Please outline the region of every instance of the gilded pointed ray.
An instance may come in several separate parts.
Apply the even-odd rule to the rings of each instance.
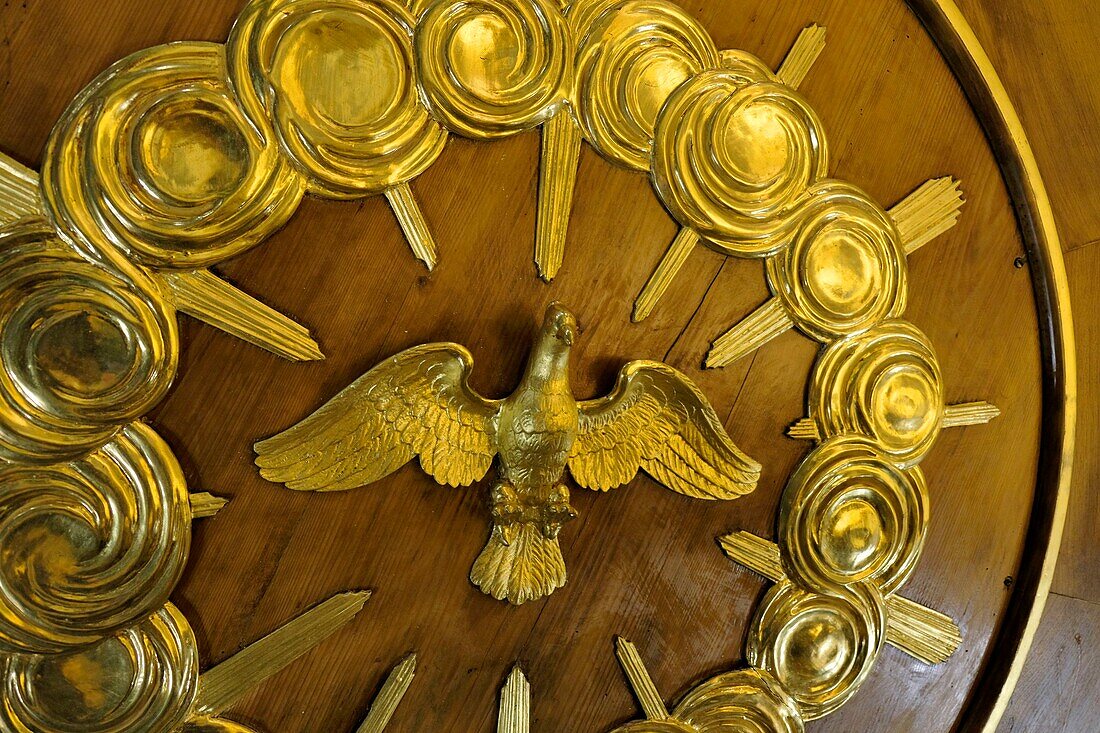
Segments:
[[[889,220],[895,231],[900,240],[899,244],[904,254],[908,255],[950,229],[957,223],[964,200],[958,181],[948,177],[928,181],[889,211]],[[828,330],[832,324],[815,322],[821,319],[816,316],[805,322],[801,321],[779,297],[773,297],[714,341],[705,361],[706,368],[718,368],[726,366],[759,348],[777,336],[794,327]],[[848,188],[851,192],[857,190],[841,184],[831,184],[836,189]],[[856,195],[843,191],[843,196],[851,200]],[[895,287],[901,291],[901,283],[896,282]],[[899,299],[903,303],[905,295],[903,291]],[[843,334],[828,334],[835,337]],[[890,263],[882,263],[883,268]]]
[[[416,654],[411,654],[404,659],[391,671],[375,699],[367,716],[356,733],[382,733],[385,729],[412,682],[416,669]]]
[[[612,733],[706,733],[730,730],[741,730],[741,724],[746,724],[748,730],[776,733],[804,733],[803,722],[796,703],[771,674],[756,668],[727,671],[705,680],[690,690],[671,712],[665,705],[634,644],[622,638],[616,638],[616,655],[646,718],[632,721],[615,729]]]
[[[499,707],[497,733],[529,733],[530,727],[530,702],[531,696],[530,685],[521,668],[517,665],[511,671],[501,692]]]
[[[325,358],[308,330],[291,319],[257,300],[207,270],[148,270],[164,287],[164,296],[178,310],[219,329],[287,359],[301,361]],[[0,227],[24,218],[46,218],[38,192],[39,175],[0,152]]]
[[[228,502],[228,500],[205,492],[200,493],[192,493],[190,496],[191,513],[193,518],[209,518],[215,516]]]
[[[295,162],[308,181],[309,192],[329,199],[353,199],[384,194],[415,257],[431,271],[439,258],[430,228],[410,184],[437,160],[445,148],[448,134],[430,114],[418,90],[414,38],[416,26],[412,3],[373,3],[341,2],[316,4],[286,1],[252,0],[240,15],[226,45],[229,75],[242,106],[253,123],[275,126],[284,154]],[[342,63],[338,83],[334,84],[329,61],[335,53],[358,61]],[[327,104],[303,105],[300,99],[325,99]]]
[[[959,628],[950,617],[897,595],[892,595],[886,598],[887,610],[886,641],[910,655],[928,664],[938,664],[947,660],[961,644],[962,638]],[[721,548],[729,558],[772,582],[779,583],[787,579],[781,563],[779,547],[774,543],[744,531],[729,534],[718,538]]]
[[[668,710],[655,685],[635,645],[622,637],[617,637],[616,642],[616,656],[629,682],[634,695],[641,705],[647,719],[652,720],[668,720],[670,716]]]
[[[984,401],[954,404],[945,406],[942,423],[942,427],[951,428],[987,424],[1000,416],[1001,412],[996,406]],[[820,431],[816,421],[811,418],[802,418],[789,426],[787,433],[792,439],[817,441],[821,439]]]
[[[519,604],[548,595],[567,581],[558,535],[564,524],[576,517],[563,476],[566,467],[578,485],[603,492],[630,482],[641,469],[669,489],[696,499],[730,500],[754,489],[761,467],[734,445],[706,398],[684,374],[659,362],[633,361],[623,367],[614,390],[603,398],[577,402],[571,391],[569,373],[570,351],[579,330],[574,316],[559,304],[550,304],[519,388],[504,400],[490,400],[479,395],[468,386],[474,359],[464,347],[451,343],[427,344],[408,349],[375,367],[299,424],[255,445],[261,476],[295,490],[328,491],[352,489],[380,480],[417,456],[422,469],[442,484],[465,487],[483,478],[498,455],[501,470],[491,489],[491,534],[469,577],[477,586],[497,599]]]
[[[535,255],[535,260],[540,277],[547,282],[552,281],[562,266],[580,156],[582,134],[568,109],[563,108],[542,128],[542,146]]]
[[[796,90],[807,75],[825,46],[826,28],[814,24],[801,32],[778,71],[774,75],[758,59],[740,51],[727,51],[722,54],[722,65],[737,73],[738,84],[749,84],[755,82],[781,82]],[[635,301],[632,317],[633,321],[640,322],[649,316],[666,292],[696,246],[704,242],[697,231],[689,226],[683,226]]]
[[[369,590],[336,595],[302,614],[201,675],[199,681],[199,692],[194,705],[194,716],[215,716],[225,711],[256,686],[319,644],[348,623],[359,613],[370,596]]]

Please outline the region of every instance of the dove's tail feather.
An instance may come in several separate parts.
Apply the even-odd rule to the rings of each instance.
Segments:
[[[470,574],[471,581],[487,594],[499,600],[506,600],[516,606],[549,595],[566,583],[566,570],[558,539],[548,539],[535,524],[525,523],[519,525],[510,543],[505,544],[500,527],[494,526],[491,537],[475,562]]]

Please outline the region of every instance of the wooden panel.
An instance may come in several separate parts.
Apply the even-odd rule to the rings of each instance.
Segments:
[[[330,359],[320,364],[290,365],[190,321],[183,326],[186,349],[177,386],[152,419],[177,450],[193,485],[234,499],[218,517],[197,526],[190,570],[174,598],[196,626],[206,663],[215,663],[329,593],[369,586],[378,592],[355,624],[242,702],[231,716],[271,731],[351,730],[387,669],[410,649],[420,652],[420,672],[390,730],[490,731],[497,689],[514,660],[522,661],[534,684],[534,731],[594,731],[637,714],[611,653],[615,633],[634,638],[666,697],[675,698],[701,677],[735,664],[761,583],[725,560],[712,541],[718,533],[741,528],[772,536],[778,495],[806,446],[782,437],[785,426],[802,414],[803,389],[816,346],[793,332],[725,371],[699,370],[708,341],[767,297],[759,263],[696,252],[657,313],[641,326],[629,325],[630,303],[676,231],[642,176],[613,168],[586,149],[564,271],[550,288],[535,280],[532,259],[538,135],[531,133],[487,146],[457,140],[414,186],[440,243],[441,265],[431,277],[412,259],[383,200],[339,204],[311,200],[269,244],[221,267],[223,274],[312,326]],[[720,3],[684,2],[723,46],[745,48],[777,64],[800,28],[814,20],[830,27],[829,46],[802,89],[822,115],[834,154],[833,171],[890,205],[929,177],[954,173],[963,180],[969,202],[959,227],[912,257],[910,319],[929,334],[940,355],[951,400],[989,399],[1005,414],[989,427],[947,431],[924,465],[935,502],[928,550],[906,593],[959,619],[967,641],[949,664],[928,668],[889,648],[857,700],[813,730],[949,730],[984,658],[1018,564],[1035,469],[1039,411],[1039,353],[1028,272],[1017,266],[1022,250],[1001,178],[966,101],[927,36],[901,2],[874,0]],[[573,377],[578,396],[606,391],[625,358],[665,358],[700,381],[740,446],[766,465],[758,492],[725,507],[695,503],[641,480],[607,496],[574,493],[582,517],[562,534],[571,584],[544,602],[511,609],[480,595],[465,578],[485,534],[485,491],[440,489],[411,466],[371,489],[326,496],[299,495],[262,482],[251,465],[251,442],[295,422],[381,358],[423,340],[456,340],[470,346],[478,363],[475,387],[499,396],[518,379],[536,317],[551,297],[576,310],[584,327]],[[37,163],[50,125],[78,89],[111,61],[143,46],[179,38],[223,39],[239,3],[45,0],[0,11],[7,42],[5,103],[0,109],[0,145],[27,162]]]
[[[1100,117],[1100,58],[1095,52],[1095,40],[1100,34],[1100,17],[1093,3],[1070,0],[957,0],[960,7],[976,31],[1016,103],[1051,196],[1065,249],[1072,249],[1100,239],[1100,151],[1096,122]]]
[[[1096,729],[1097,701],[1100,697],[1100,669],[1096,664],[1096,649],[1100,642],[1100,605],[1055,594],[1050,598],[1041,629],[1017,691],[998,729],[999,733],[1069,733]]]

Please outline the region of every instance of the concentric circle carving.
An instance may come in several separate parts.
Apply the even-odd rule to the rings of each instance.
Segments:
[[[140,417],[163,397],[177,371],[178,337],[174,313],[163,302],[155,284],[131,267],[115,273],[86,261],[66,246],[44,222],[18,224],[0,233],[0,354],[4,368],[0,370],[0,457],[22,462],[51,463],[85,454],[110,440],[119,426]]]
[[[720,66],[718,51],[704,28],[678,6],[664,0],[577,0],[570,9],[569,22],[577,42],[574,111],[588,141],[607,159],[635,170],[648,171],[656,122],[662,107],[676,88],[699,72]]]
[[[417,176],[435,161],[445,146],[447,134],[429,115],[418,95],[412,39],[414,20],[408,9],[395,0],[253,0],[236,22],[227,45],[230,78],[249,117],[262,126],[274,125],[285,150],[306,175],[312,192],[331,197],[347,198],[380,192]]]
[[[774,253],[789,241],[800,226],[805,226],[805,213],[795,211],[810,185],[827,173],[828,159],[821,121],[806,101],[786,85],[763,80],[755,65],[742,56],[728,58],[731,67],[703,72],[678,88],[663,107],[656,123],[652,173],[654,185],[666,206],[682,225],[692,228],[714,248],[728,255],[765,256]]]
[[[245,118],[228,86],[224,46],[211,43],[174,43],[137,52],[106,70],[78,95],[56,126],[47,147],[41,182],[47,208],[58,229],[76,246],[99,258],[109,258],[113,249],[144,263],[157,266],[194,267],[209,265],[249,249],[280,227],[296,211],[305,183],[281,155],[270,127]]]
[[[845,703],[859,688],[869,673],[884,642],[886,604],[876,586],[868,583],[856,584],[824,595],[800,590],[788,581],[771,587],[759,606],[751,624],[746,645],[746,656],[749,663],[772,673],[797,705],[806,721],[823,717]]]
[[[194,635],[180,611],[169,604],[141,624],[77,652],[52,656],[10,655],[3,662],[3,699],[0,703],[0,728],[18,733],[123,733],[135,731],[170,731],[183,722],[195,696],[198,678],[198,657]]]
[[[931,343],[919,329],[904,321],[892,320],[879,324],[866,332],[831,343],[819,357],[811,377],[809,399],[811,413],[823,438],[851,432],[869,435],[893,461],[904,467],[915,465],[933,445],[943,423],[944,403],[941,371]]]
[[[426,5],[416,24],[416,50],[420,83],[433,115],[452,131],[471,138],[491,139],[535,127],[553,115],[570,94],[573,71],[573,43],[559,3],[555,0],[437,0]]]
[[[838,592],[843,586],[862,581],[876,581],[887,595],[904,583],[914,568],[924,544],[929,513],[929,501],[924,477],[919,468],[901,469],[871,440],[862,436],[842,435],[822,443],[805,458],[790,478],[782,496],[779,515],[779,543],[784,568],[791,579],[800,586],[820,592]]]
[[[47,654],[94,641],[142,619],[163,606],[183,571],[190,543],[190,513],[189,498],[182,472],[168,446],[146,424],[133,423],[99,451],[77,462],[41,467],[0,465],[0,585],[0,649]]]
[[[885,211],[858,188],[844,182],[829,180],[812,186],[795,215],[797,229],[791,245],[766,261],[769,287],[781,301],[799,329],[817,340],[824,342],[866,330],[884,320],[902,315],[907,301],[907,272],[906,257],[897,228]]]
[[[676,707],[673,714],[679,719],[689,723],[700,733],[800,733],[803,729],[803,719],[795,702],[772,675],[760,669],[745,669],[722,674],[712,678],[690,691]]]

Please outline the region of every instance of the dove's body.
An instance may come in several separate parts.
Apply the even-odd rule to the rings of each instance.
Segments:
[[[573,315],[559,305],[551,303],[519,388],[505,400],[488,400],[476,394],[466,383],[473,364],[468,350],[456,344],[428,344],[411,348],[381,363],[296,426],[256,445],[262,476],[300,490],[345,490],[377,481],[418,455],[423,469],[441,483],[466,486],[484,477],[498,456],[500,477],[491,490],[492,534],[471,572],[471,580],[491,596],[517,604],[543,597],[565,583],[566,571],[557,538],[563,524],[575,516],[563,478],[567,467],[580,485],[604,491],[629,482],[641,467],[670,489],[696,498],[729,500],[754,489],[760,467],[733,445],[704,396],[682,373],[657,362],[631,362],[623,368],[614,392],[604,398],[577,403],[569,384],[569,355],[578,329]]]
[[[497,445],[503,477],[520,491],[532,491],[551,486],[562,478],[578,430],[579,412],[569,384],[568,365],[569,345],[552,338],[542,338],[536,346],[520,386],[501,406],[497,430]]]

